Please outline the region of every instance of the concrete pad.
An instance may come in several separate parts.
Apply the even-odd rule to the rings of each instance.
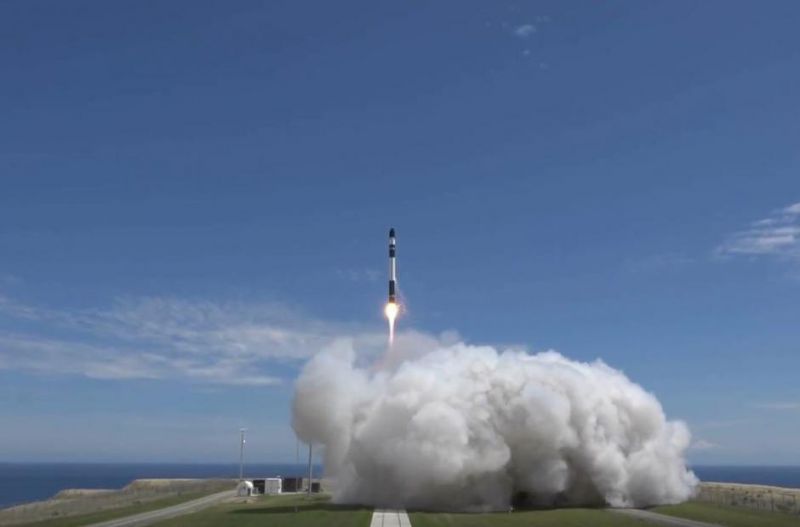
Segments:
[[[410,520],[405,510],[385,509],[377,509],[374,510],[370,525],[370,527],[411,527]]]

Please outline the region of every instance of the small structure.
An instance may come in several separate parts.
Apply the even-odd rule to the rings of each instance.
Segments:
[[[237,495],[241,497],[247,497],[255,495],[255,488],[253,482],[244,480],[238,484],[237,489]]]
[[[253,479],[253,484],[257,493],[266,495],[279,494],[283,492],[282,483],[282,479],[279,477],[273,477],[269,478]]]
[[[288,493],[301,492],[303,488],[303,477],[282,477],[282,492]]]

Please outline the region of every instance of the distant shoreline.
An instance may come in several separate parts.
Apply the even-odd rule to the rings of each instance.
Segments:
[[[232,490],[236,483],[236,479],[202,479],[165,478],[161,479],[136,479],[120,489],[89,489],[65,488],[47,499],[17,505],[0,510],[0,525],[21,525],[46,519],[96,514],[125,508],[137,504],[147,507],[147,503],[161,504],[163,499],[186,500],[226,490]],[[800,488],[791,488],[752,484],[715,482],[701,482],[692,500],[715,504],[800,515]]]
[[[22,504],[43,501],[52,498],[62,491],[70,489],[121,489],[138,479],[237,479],[239,470],[238,463],[202,464],[198,463],[86,463],[62,462],[58,463],[40,462],[32,463],[0,462],[0,509]],[[279,475],[286,476],[307,475],[307,465],[291,463],[246,463],[245,476],[252,477]],[[315,477],[323,473],[321,465],[314,465]]]
[[[26,503],[45,501],[56,496],[60,492],[72,489],[120,489],[138,479],[185,479],[238,478],[238,467],[237,463],[217,464],[184,463],[176,464],[150,463],[74,463],[66,462],[54,463],[40,462],[34,463],[0,462],[0,509]],[[704,482],[731,485],[735,484],[793,489],[800,489],[800,466],[716,465],[698,465],[689,467]],[[284,464],[248,463],[245,470],[246,477],[273,476],[306,476],[307,465],[294,463]],[[314,465],[314,476],[324,475],[321,465]]]

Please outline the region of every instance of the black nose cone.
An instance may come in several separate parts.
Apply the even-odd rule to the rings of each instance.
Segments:
[[[391,228],[389,232],[389,237],[395,237],[395,232],[394,228]]]

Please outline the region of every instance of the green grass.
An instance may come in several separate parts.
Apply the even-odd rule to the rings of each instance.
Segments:
[[[696,502],[688,502],[683,504],[654,507],[652,511],[664,514],[712,523],[716,523],[728,527],[800,527],[800,516],[750,509],[743,507],[736,507]]]
[[[329,527],[369,527],[373,509],[362,507],[338,506],[330,503],[327,496],[315,496],[310,499],[303,495],[260,496],[249,503],[231,503],[215,506],[199,512],[170,519],[154,524],[160,527],[249,527],[253,526],[288,527],[322,526]]]
[[[309,499],[303,495],[283,495],[256,498],[247,503],[230,503],[218,505],[202,511],[174,518],[155,524],[159,527],[309,527],[313,526],[348,527],[369,527],[372,512],[371,508],[330,504],[328,496],[320,495]],[[409,514],[413,527],[632,527],[642,527],[650,524],[635,518],[630,518],[600,509],[559,509],[546,510],[516,511],[512,513],[439,513],[413,512]],[[678,505],[655,507],[654,512],[714,523],[730,527],[800,527],[800,517],[783,514],[693,502]],[[197,493],[173,497],[142,504],[87,515],[54,519],[25,525],[24,527],[75,527],[166,507],[206,495]]]
[[[182,503],[215,493],[215,492],[197,492],[178,495],[128,506],[111,509],[94,513],[62,517],[29,523],[21,524],[21,527],[77,527],[105,521],[159,509]]]
[[[650,524],[634,518],[630,518],[599,509],[559,509],[549,510],[516,511],[512,513],[488,513],[482,514],[472,513],[425,513],[417,512],[409,514],[412,527],[550,527],[642,527]]]
[[[216,506],[200,512],[171,519],[155,524],[158,527],[247,527],[263,526],[276,527],[310,527],[314,526],[337,527],[368,527],[372,514],[372,508],[353,506],[338,506],[330,503],[327,496],[316,496],[309,500],[303,495],[263,496],[250,503],[226,504]],[[512,513],[460,514],[414,512],[409,514],[413,527],[568,527],[642,527],[647,524],[637,519],[624,517],[603,510],[583,509],[564,509],[548,511],[521,511]]]

